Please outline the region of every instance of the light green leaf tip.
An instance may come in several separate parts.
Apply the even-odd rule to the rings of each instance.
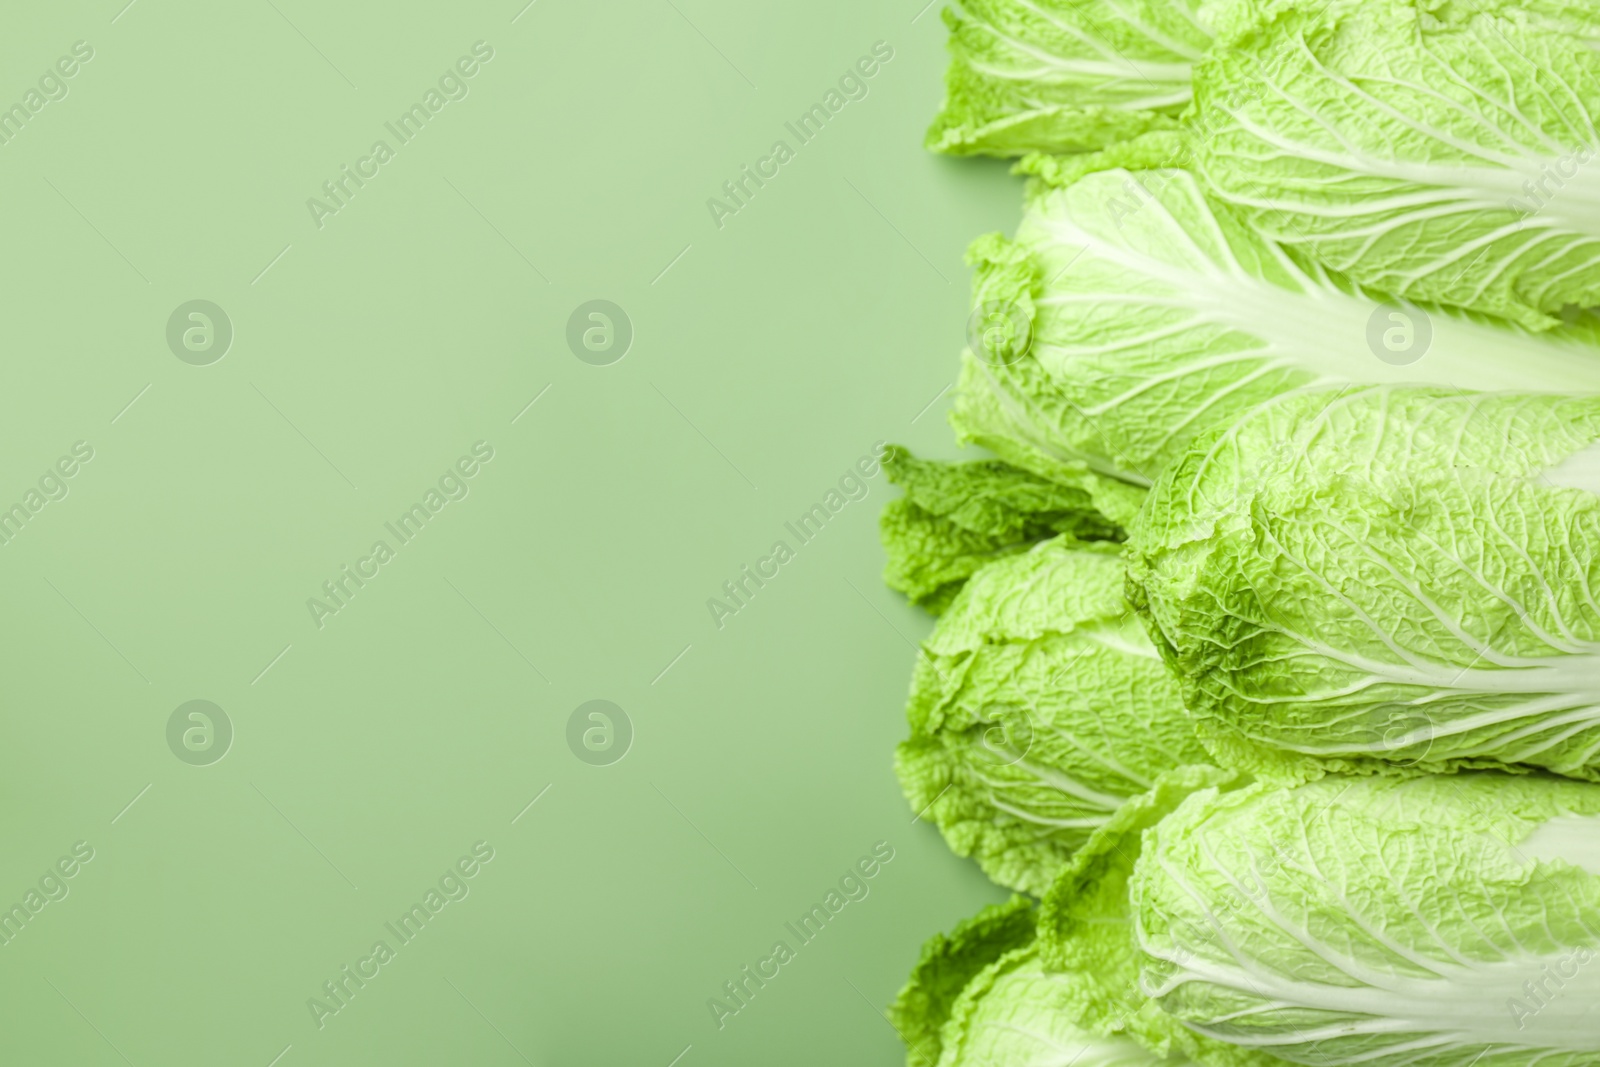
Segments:
[[[1036,918],[1032,901],[1018,894],[1005,903],[988,906],[974,916],[959,923],[947,934],[936,934],[923,945],[920,958],[889,1011],[889,1018],[907,1047],[907,1067],[933,1067],[940,1062],[942,1050],[941,1033],[957,998],[977,974],[1008,952],[1032,943]]]
[[[994,459],[954,463],[919,460],[901,446],[891,446],[881,461],[890,481],[903,489],[906,496],[887,505],[880,516],[880,537],[887,557],[884,582],[936,615],[942,612],[971,575],[997,558],[1023,551],[1040,541],[1063,533],[1081,541],[1122,540],[1123,529],[1096,511],[1094,494],[1085,489],[1049,481]]]

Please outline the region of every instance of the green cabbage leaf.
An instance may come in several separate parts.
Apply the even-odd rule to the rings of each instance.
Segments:
[[[942,13],[948,29],[951,61],[947,71],[945,104],[926,136],[929,149],[950,154],[1012,156],[1034,151],[1072,152],[1100,148],[1151,129],[1170,128],[1191,100],[1191,69],[1209,46],[1210,36],[1196,18],[1197,0],[960,0]]]
[[[919,960],[887,1015],[907,1047],[907,1067],[932,1067],[941,1061],[943,1029],[958,998],[977,975],[1007,953],[1034,943],[1037,919],[1034,902],[1018,894],[1005,903],[988,906],[974,916],[957,924],[948,934],[936,934],[925,943]]]
[[[905,490],[905,496],[888,504],[880,515],[880,536],[886,554],[885,583],[936,615],[943,611],[972,574],[998,558],[1027,550],[1031,545],[1060,534],[1086,541],[1123,539],[1124,529],[1097,511],[1105,492],[1121,497],[1117,488],[1100,486],[1106,480],[1084,470],[1079,486],[1051,481],[994,459],[955,463],[919,460],[901,446],[891,446],[881,460],[888,479]],[[1111,506],[1126,516],[1129,510],[1114,498]]]
[[[1116,545],[1055,539],[986,566],[967,583],[921,648],[907,710],[911,733],[897,751],[897,772],[913,811],[937,824],[955,853],[973,857],[998,884],[1037,895],[1045,891],[1075,851],[1130,798],[1143,794],[1166,769],[1207,761],[1179,699],[1178,689],[1124,598],[1123,569]]]
[[[1262,238],[1227,208],[1214,202],[1191,171],[1161,165],[1187,152],[1183,139],[1163,133],[1093,157],[1030,160],[1025,166],[1040,176],[1014,240],[991,234],[973,244],[975,316],[995,323],[966,351],[952,423],[962,441],[983,446],[1013,465],[1062,481],[1083,467],[1134,486],[1149,486],[1199,435],[1231,423],[1276,396],[1326,385],[1418,382],[1468,390],[1600,391],[1600,347],[1592,318],[1538,334],[1483,315],[1386,301]]]
[[[1172,1019],[1209,1042],[1206,1062],[1221,1067],[1255,1064],[1261,1053],[1310,1067],[1593,1067],[1600,1055],[1600,786],[1551,778],[1477,772],[1406,779],[1329,777],[1288,791],[1257,785],[1229,793],[1198,791],[1146,834],[1130,887],[1142,962],[1140,985]]]
[[[1535,329],[1550,328],[1563,307],[1600,305],[1600,54],[1592,48],[1594,14],[1574,4],[1544,4],[1531,14],[1512,2],[1436,4],[1436,0],[1335,0],[1309,5],[1283,0],[1238,0],[1206,7],[1218,30],[1217,44],[1195,70],[1197,164],[1216,195],[1240,211],[1260,233],[1378,291],[1416,301],[1450,304],[1499,315]]]
[[[1145,615],[1205,744],[1221,764],[1289,782],[1331,771],[1418,773],[1477,767],[1540,767],[1579,778],[1600,776],[1600,398],[1469,394],[1439,389],[1372,387],[1286,397],[1197,444],[1156,486],[1128,539],[1130,597]]]

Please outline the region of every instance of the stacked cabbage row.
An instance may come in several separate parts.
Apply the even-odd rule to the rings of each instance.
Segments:
[[[897,767],[911,806],[1016,897],[931,940],[893,1012],[913,1066],[1595,1067],[1600,1053],[1600,317],[1600,9],[1587,0],[963,0],[946,14],[952,53],[945,106],[928,137],[936,151],[1014,156],[1031,180],[1017,236],[974,243],[975,311],[952,424],[997,459],[946,465],[892,452],[885,467],[906,492],[882,516],[890,584],[941,618],[918,659]]]

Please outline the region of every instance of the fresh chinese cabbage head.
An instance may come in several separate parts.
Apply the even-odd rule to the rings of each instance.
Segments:
[[[897,772],[912,809],[938,825],[955,853],[972,857],[999,884],[1034,894],[1042,893],[1073,853],[1129,799],[1146,791],[1163,770],[1207,760],[1179,701],[1178,690],[1124,598],[1123,569],[1115,543],[1081,544],[1059,537],[986,566],[967,583],[921,648],[907,711],[912,733],[897,752]]]
[[[880,536],[887,558],[885,583],[936,615],[943,611],[972,574],[997,558],[1023,551],[1039,541],[1064,533],[1081,540],[1123,540],[1123,527],[1101,513],[1103,508],[1128,521],[1144,495],[1121,483],[1111,482],[1086,470],[1077,485],[1051,481],[993,459],[955,463],[919,460],[901,446],[891,446],[881,462],[890,482],[902,488],[906,495],[889,503],[880,514]]]
[[[1289,790],[1254,786],[1228,794],[1197,792],[1146,834],[1130,888],[1143,959],[1141,986],[1178,1023],[1214,1042],[1206,1062],[1221,1067],[1254,1063],[1261,1053],[1315,1067],[1594,1067],[1600,1053],[1600,786],[1551,778],[1471,772],[1410,778],[1326,778]]]
[[[1212,1062],[1214,1041],[1185,1030],[1144,993],[1139,984],[1141,958],[1129,897],[1129,882],[1143,848],[1146,833],[1195,791],[1236,789],[1248,783],[1246,778],[1207,765],[1190,765],[1162,773],[1149,790],[1123,805],[1073,856],[1042,899],[1038,924],[1038,960],[1049,973],[1074,976],[1070,986],[1061,985],[1057,997],[1082,1029],[1101,1038],[1130,1038],[1165,1062]],[[1270,1057],[1258,1056],[1249,1061],[1272,1067]]]
[[[1124,1032],[1095,1033],[1081,1023],[1085,987],[1096,980],[1091,972],[1064,970],[1047,965],[1035,932],[1035,908],[1020,896],[1007,904],[990,907],[945,935],[934,936],[924,947],[922,957],[889,1015],[907,1045],[907,1067],[1089,1067],[1190,1067],[1195,1062],[1179,1054],[1165,1055],[1147,1050]]]
[[[1031,945],[1035,938],[1036,910],[1031,899],[1017,894],[1005,903],[987,906],[976,915],[957,924],[948,934],[936,934],[923,944],[920,959],[886,1015],[907,1047],[907,1067],[934,1067],[942,1058],[942,1031],[960,994],[978,974],[1008,952]]]
[[[1162,162],[1185,157],[1186,144],[1173,134],[1156,134],[1091,157],[1029,160],[1025,166],[1039,175],[1014,241],[992,234],[972,246],[976,313],[1003,329],[995,345],[984,332],[965,355],[953,424],[962,440],[984,446],[1014,465],[1060,481],[1082,468],[1146,487],[1196,438],[1287,392],[1328,384],[1422,382],[1473,390],[1600,390],[1600,347],[1591,321],[1536,334],[1487,317],[1385,302],[1319,267],[1305,265],[1207,197],[1194,173]]]
[[[1377,290],[1413,300],[1457,305],[1507,317],[1536,329],[1552,326],[1563,307],[1600,305],[1600,56],[1593,47],[1595,13],[1582,3],[1541,3],[1530,13],[1511,0],[1443,4],[1435,0],[1335,0],[1307,5],[1289,0],[1224,0],[1205,8],[1218,30],[1217,44],[1196,70],[1194,125],[1201,169],[1214,193],[1241,212],[1261,233]]]
[[[1221,764],[1288,781],[1330,770],[1425,772],[1476,766],[1530,765],[1594,780],[1600,773],[1600,398],[1471,394],[1426,388],[1370,387],[1284,397],[1199,443],[1159,481],[1129,535],[1129,587],[1181,689],[1201,737]]]
[[[1165,1056],[1150,1051],[1126,1035],[1096,1036],[1075,1023],[1072,1011],[1079,975],[1046,969],[1036,948],[1016,949],[978,974],[956,1001],[942,1035],[943,1054],[937,1067],[1196,1067],[1196,1062],[1181,1053]],[[907,1067],[924,1067],[912,1057]]]
[[[1211,37],[1196,18],[1197,0],[962,0],[943,11],[950,34],[951,63],[946,76],[946,100],[926,139],[930,149],[953,154],[1019,155],[1033,150],[1063,152],[1100,148],[1150,129],[1170,127],[1191,100],[1191,66],[1202,57]]]

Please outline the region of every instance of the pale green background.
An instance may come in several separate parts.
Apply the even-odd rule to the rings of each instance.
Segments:
[[[881,1015],[928,936],[1003,895],[907,811],[890,769],[914,642],[930,624],[880,584],[876,513],[893,492],[881,476],[720,632],[704,603],[880,438],[951,455],[946,396],[963,336],[969,240],[1015,221],[1021,187],[999,163],[932,158],[919,142],[939,99],[945,29],[921,0],[746,5],[725,0],[537,1],[424,5],[172,1],[38,4],[12,13],[0,42],[0,104],[16,100],[79,38],[97,55],[0,155],[4,373],[0,420],[0,506],[14,502],[78,439],[96,456],[0,555],[4,709],[0,764],[0,903],[10,904],[80,838],[98,854],[0,955],[0,1063],[90,1065],[282,1064],[596,1064],[715,1064],[898,1064],[900,1043]],[[479,438],[497,457],[345,610],[318,632],[304,602]],[[880,838],[898,851],[871,887],[720,1033],[704,1004]],[[480,837],[498,857],[321,1032],[304,1003]],[[479,38],[497,55],[431,125],[319,232],[304,203]],[[719,232],[704,202],[881,38],[896,53],[855,102]],[[585,766],[565,746],[567,715],[596,696],[620,703],[638,731],[630,754],[612,767]],[[166,717],[193,697],[217,701],[236,724],[232,752],[212,767],[185,766],[165,746]],[[609,368],[580,363],[563,341],[568,314],[592,297],[617,301],[636,326],[632,352]],[[171,310],[196,297],[221,304],[237,330],[231,353],[209,368],[180,363],[163,340]]]

